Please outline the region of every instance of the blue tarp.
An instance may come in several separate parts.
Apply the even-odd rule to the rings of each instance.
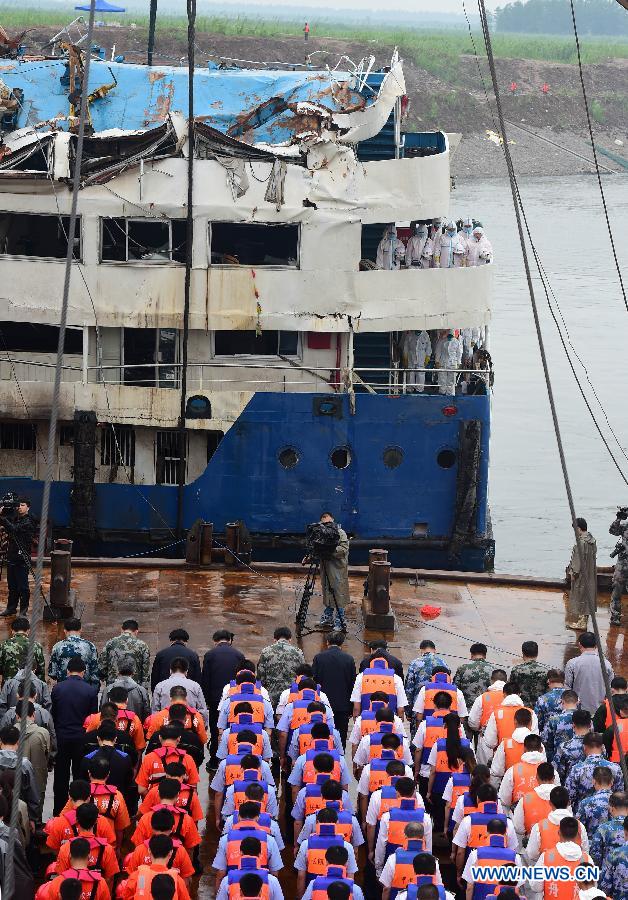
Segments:
[[[248,137],[256,142],[278,143],[291,139],[294,115],[281,107],[286,102],[308,101],[320,104],[333,111],[340,111],[340,105],[334,100],[329,73],[322,71],[297,71],[232,69],[212,70],[203,69],[195,71],[195,116],[226,134],[232,127],[236,136],[244,120],[263,104],[270,104],[254,118],[254,136]],[[148,66],[92,61],[90,66],[89,91],[111,83],[113,72],[118,83],[107,95],[91,104],[92,121],[96,132],[107,129],[142,130],[162,122],[171,111],[188,115],[188,69],[183,67]],[[69,115],[67,62],[61,58],[53,60],[13,62],[3,65],[2,78],[10,88],[21,88],[24,93],[23,104],[18,121],[18,127]],[[350,74],[336,72],[336,80],[349,81]],[[352,99],[358,104],[361,97],[356,93]],[[67,123],[61,122],[58,127],[66,129]]]
[[[126,12],[125,8],[120,7],[109,3],[104,0],[96,0],[95,7],[95,12],[101,12],[105,13],[114,12]],[[91,5],[88,1],[87,3],[75,7],[76,10],[85,11],[91,11]]]

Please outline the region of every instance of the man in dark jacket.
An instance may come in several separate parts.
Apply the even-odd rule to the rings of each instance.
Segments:
[[[79,655],[69,659],[66,679],[56,684],[52,690],[52,714],[57,735],[58,748],[54,774],[54,815],[57,816],[67,801],[71,768],[73,779],[80,778],[80,773],[84,747],[84,733],[83,724],[88,715],[98,711],[98,688],[86,682],[84,676],[86,668],[85,663]]]
[[[382,639],[369,642],[370,654],[360,661],[359,671],[361,672],[368,668],[373,659],[378,658],[382,658],[386,659],[390,667],[394,669],[396,675],[403,680],[404,675],[403,670],[403,665],[400,659],[387,651],[387,642]]]
[[[35,520],[30,514],[30,501],[26,498],[19,498],[15,515],[8,517],[5,513],[4,506],[0,506],[0,524],[4,529],[7,535],[6,553],[8,598],[6,610],[0,615],[4,617],[15,615],[18,610],[18,601],[20,614],[23,615],[28,611],[30,595],[28,578],[30,569],[30,561],[32,545],[37,529],[37,524]]]
[[[344,748],[346,741],[349,721],[353,705],[350,699],[356,676],[356,669],[355,662],[352,656],[341,649],[344,639],[344,634],[338,631],[327,634],[326,639],[327,649],[313,657],[313,677],[327,696],[333,712],[335,726],[338,731]]]
[[[170,646],[162,649],[155,655],[151,673],[151,692],[162,681],[166,680],[170,675],[172,662],[177,658],[185,658],[188,662],[187,677],[192,680],[201,683],[201,672],[200,661],[197,653],[186,645],[190,639],[189,633],[185,629],[179,628],[169,632]]]
[[[245,657],[240,651],[233,647],[234,634],[227,630],[218,630],[213,635],[214,647],[205,654],[203,661],[201,684],[207,705],[209,716],[210,742],[210,759],[207,768],[217,768],[218,762],[216,755],[218,747],[218,730],[217,726],[219,702],[225,685],[234,678]]]

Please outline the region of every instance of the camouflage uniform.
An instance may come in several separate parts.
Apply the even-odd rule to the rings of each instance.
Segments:
[[[537,716],[539,732],[542,734],[547,723],[551,717],[561,711],[560,705],[562,694],[565,689],[564,687],[560,687],[551,689],[539,697],[534,707],[534,710]]]
[[[628,900],[628,843],[624,843],[623,845],[612,850],[607,857],[602,870],[599,886],[609,896],[616,900]]]
[[[405,688],[409,708],[412,709],[423,684],[431,679],[433,668],[443,666],[449,669],[448,665],[442,657],[432,652],[428,652],[414,659],[410,664],[406,675]]]
[[[613,818],[601,824],[596,831],[593,836],[590,843],[590,853],[596,865],[601,868],[612,849],[624,845],[624,831],[623,824],[625,816],[621,815]]]
[[[585,759],[582,737],[573,735],[573,732],[571,738],[565,740],[558,746],[552,761],[556,771],[560,777],[561,784],[565,784],[566,779],[572,767]]]
[[[561,711],[557,714],[552,716],[547,723],[541,734],[548,761],[552,762],[559,748],[565,741],[569,741],[574,737],[573,724],[572,720],[573,714],[573,710]]]
[[[24,664],[29,640],[26,634],[20,633],[11,636],[0,643],[0,673],[4,682],[14,677]],[[34,650],[33,671],[40,679],[45,679],[45,662],[43,650],[40,643],[36,641]]]
[[[579,808],[578,817],[580,821],[585,828],[589,836],[593,836],[599,826],[609,818],[609,810],[608,803],[612,792],[611,789],[603,789],[583,799],[580,804]]]
[[[147,687],[150,683],[150,652],[146,643],[129,632],[123,633],[107,641],[100,655],[99,661],[100,669],[100,677],[108,684],[112,683],[118,676],[119,672],[118,667],[126,658],[131,658],[135,666],[135,680],[140,684]]]
[[[86,682],[96,687],[100,686],[98,655],[95,645],[76,634],[72,634],[53,645],[48,670],[49,677],[54,679],[58,682],[65,680],[67,676],[67,666],[71,657],[80,656],[85,663],[86,667],[84,678]]]
[[[609,767],[613,772],[613,791],[623,791],[623,777],[620,767],[599,754],[592,754],[572,767],[566,779],[565,786],[569,793],[571,804],[574,814],[578,812],[580,802],[586,797],[592,795],[594,791],[593,782],[593,772],[598,766]]]
[[[611,624],[619,624],[621,620],[622,604],[622,594],[628,590],[628,524],[616,518],[609,528],[609,533],[620,538],[620,542],[623,546],[623,553],[617,554],[612,582],[612,588],[610,608],[611,618]]]
[[[484,659],[474,659],[460,666],[455,673],[453,680],[464,696],[467,707],[469,710],[476,699],[489,688],[492,672],[494,667]]]
[[[293,683],[297,668],[305,662],[302,651],[284,639],[280,639],[273,644],[264,648],[261,652],[257,668],[257,676],[266,688],[269,694],[272,705],[276,707],[282,692]]]
[[[515,666],[514,666],[510,674],[510,681],[515,681],[519,686],[518,694],[521,698],[525,706],[533,708],[539,697],[547,691],[547,675],[550,668],[536,660],[530,660]]]

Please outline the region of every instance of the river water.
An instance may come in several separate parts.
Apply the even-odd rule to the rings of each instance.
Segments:
[[[481,219],[493,246],[498,269],[489,342],[495,369],[490,479],[491,507],[496,544],[497,571],[555,576],[563,573],[574,541],[555,441],[508,181],[496,179],[460,182],[451,199],[455,217],[468,214]],[[628,455],[628,318],[613,261],[596,178],[589,176],[520,179],[520,189],[534,241],[563,314],[573,344],[584,364],[624,452]],[[595,429],[567,363],[538,276],[535,286],[577,513],[585,517],[598,543],[598,564],[607,565],[616,540],[607,533],[617,505],[628,505],[628,490]],[[602,178],[625,285],[628,290],[628,175]],[[628,481],[628,462],[615,442],[578,363],[576,368],[620,466]]]

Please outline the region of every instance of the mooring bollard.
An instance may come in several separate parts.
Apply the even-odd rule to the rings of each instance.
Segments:
[[[388,551],[381,549],[371,549],[369,553],[369,569],[366,594],[363,600],[363,612],[366,629],[384,631],[390,631],[395,629],[395,618],[390,603],[390,587],[391,565],[388,559]]]
[[[210,566],[212,562],[213,528],[213,523],[208,523],[204,522],[201,524],[200,535],[200,566]]]
[[[75,593],[71,588],[71,553],[66,550],[53,549],[50,555],[50,588],[49,605],[44,606],[44,620],[49,621],[62,620],[74,615]]]
[[[227,568],[235,568],[238,564],[239,536],[240,528],[239,523],[228,523],[225,527],[225,543],[226,547],[224,557],[224,563]]]

